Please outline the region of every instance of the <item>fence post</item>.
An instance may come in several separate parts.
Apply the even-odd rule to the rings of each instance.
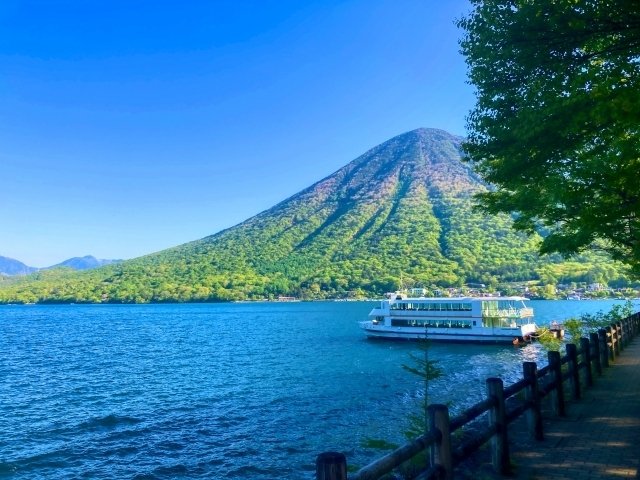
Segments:
[[[523,369],[524,379],[528,380],[529,384],[525,391],[525,400],[529,407],[527,414],[528,425],[530,434],[533,439],[540,441],[544,440],[543,432],[543,428],[539,390],[537,374],[537,366],[536,362],[523,362]]]
[[[552,381],[554,385],[554,389],[552,390],[553,408],[554,413],[559,416],[565,416],[565,411],[564,392],[561,367],[560,353],[556,351],[548,351],[548,361],[552,377]]]
[[[607,346],[609,358],[610,363],[614,361],[615,359],[615,354],[614,343],[615,341],[614,336],[614,332],[611,326],[607,326],[606,328],[607,336]]]
[[[569,374],[572,396],[573,400],[579,400],[581,396],[580,387],[579,372],[577,358],[577,348],[575,344],[566,344],[566,351],[568,358],[568,364]]]
[[[510,467],[508,436],[508,431],[506,419],[506,415],[505,402],[503,388],[503,381],[499,378],[488,378],[486,381],[488,397],[494,400],[494,405],[489,411],[489,415],[490,425],[495,428],[495,433],[492,439],[492,460],[493,466],[496,472],[502,475],[509,473]]]
[[[624,350],[624,336],[622,333],[622,326],[620,322],[616,322],[614,325],[615,331],[616,329],[617,341],[617,355],[620,355],[620,352]]]
[[[616,329],[619,341],[619,347],[620,351],[624,351],[625,341],[625,337],[623,329],[623,325],[621,321],[619,321],[614,323],[614,325]]]
[[[318,455],[316,459],[316,480],[347,480],[347,467],[346,458],[344,454],[337,452],[325,452]]]
[[[579,339],[582,352],[582,356],[583,362],[585,366],[585,374],[586,386],[593,386],[593,380],[591,363],[591,359],[590,342],[588,338],[583,337]]]
[[[601,358],[601,362],[603,367],[609,367],[609,353],[607,341],[607,330],[602,328],[598,330],[599,343]]]
[[[595,366],[596,373],[600,376],[602,375],[602,369],[600,349],[600,344],[599,340],[598,333],[594,332],[589,333],[590,338],[590,342],[592,347],[591,358]]]
[[[429,423],[430,429],[434,429],[440,431],[441,435],[440,441],[434,444],[431,448],[432,467],[440,466],[444,473],[443,479],[449,480],[453,479],[453,458],[451,445],[450,422],[448,408],[446,405],[438,404],[432,404],[427,407],[428,411]]]

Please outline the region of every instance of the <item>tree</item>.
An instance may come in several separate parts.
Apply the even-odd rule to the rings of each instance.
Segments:
[[[596,244],[632,268],[633,273],[640,276],[640,190],[637,185],[640,172],[640,2],[636,0],[471,0],[472,12],[457,23],[466,32],[460,43],[468,65],[470,82],[477,88],[477,103],[468,117],[469,138],[463,147],[478,173],[496,189],[479,195],[481,208],[488,213],[514,212],[516,228],[531,233],[542,229],[546,235],[540,247],[543,253],[558,252],[566,255],[584,250]]]
[[[425,339],[419,340],[418,346],[423,355],[410,353],[411,365],[402,364],[402,368],[408,372],[424,380],[424,393],[419,403],[419,409],[415,412],[410,412],[407,419],[408,426],[403,435],[409,440],[413,440],[419,436],[428,433],[428,413],[427,409],[429,402],[429,382],[443,376],[443,371],[438,360],[431,360],[428,355],[430,344],[425,332]],[[400,478],[415,478],[431,464],[427,449],[401,464],[397,470]],[[396,450],[399,446],[385,440],[368,438],[363,443],[363,447],[385,450]]]

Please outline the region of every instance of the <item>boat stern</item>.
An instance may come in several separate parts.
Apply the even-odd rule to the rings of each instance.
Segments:
[[[524,338],[530,337],[533,334],[535,334],[537,327],[535,323],[529,323],[521,326],[521,336]]]

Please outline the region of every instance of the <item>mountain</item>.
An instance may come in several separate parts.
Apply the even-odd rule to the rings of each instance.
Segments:
[[[19,276],[28,275],[34,272],[41,270],[56,269],[54,268],[65,267],[75,270],[86,270],[100,267],[106,265],[120,262],[123,260],[118,260],[98,259],[90,255],[80,257],[74,257],[52,266],[41,269],[34,267],[30,267],[17,260],[6,257],[0,256],[0,275],[11,276]]]
[[[33,272],[37,270],[36,268],[30,267],[19,261],[8,257],[0,256],[0,275],[5,275],[9,276],[16,275],[26,275]]]
[[[67,267],[71,268],[75,270],[86,270],[96,268],[114,263],[121,262],[121,260],[98,259],[91,255],[87,255],[82,257],[74,257],[66,260],[58,264],[46,268],[51,269],[61,267]]]
[[[84,272],[72,273],[65,270],[41,271],[10,285],[0,285],[0,301],[113,302],[215,301],[268,298],[285,295],[307,298],[376,295],[398,288],[400,284],[435,286],[461,285],[468,282],[492,284],[503,281],[539,279],[546,281],[598,281],[602,278],[624,281],[623,275],[609,259],[592,255],[567,263],[559,257],[539,257],[537,253],[538,237],[529,237],[511,230],[512,219],[507,216],[486,216],[473,209],[473,195],[487,188],[460,157],[461,138],[436,129],[418,129],[398,136],[370,150],[334,173],[286,200],[238,225],[208,237],[150,255]]]

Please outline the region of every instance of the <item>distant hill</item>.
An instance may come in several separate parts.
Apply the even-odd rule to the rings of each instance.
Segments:
[[[98,259],[91,255],[87,255],[82,257],[74,257],[66,260],[60,263],[46,268],[51,269],[61,267],[67,267],[71,268],[75,270],[86,270],[96,268],[114,263],[121,262],[121,260]]]
[[[66,267],[75,270],[87,270],[123,261],[119,260],[98,259],[90,255],[81,257],[74,257],[52,266],[40,269],[35,267],[30,267],[19,261],[11,258],[0,256],[0,275],[11,276],[21,276],[28,275],[37,271],[53,269],[61,267]]]
[[[540,279],[551,281],[574,281],[625,280],[618,268],[607,258],[589,254],[569,263],[556,256],[540,258],[537,253],[538,237],[529,237],[511,230],[512,220],[507,216],[484,216],[473,209],[473,195],[487,188],[460,157],[461,138],[437,129],[419,129],[398,136],[370,150],[334,173],[286,200],[238,225],[208,237],[150,255],[78,273],[61,270],[38,272],[18,282],[0,288],[0,301],[120,302],[214,301],[271,298],[281,295],[312,298],[376,295],[398,288],[400,284],[432,286],[454,286],[470,282],[488,284],[506,281]]]
[[[5,275],[9,276],[18,275],[27,275],[37,270],[37,268],[32,267],[28,266],[21,262],[17,260],[8,257],[0,256],[0,275]]]

